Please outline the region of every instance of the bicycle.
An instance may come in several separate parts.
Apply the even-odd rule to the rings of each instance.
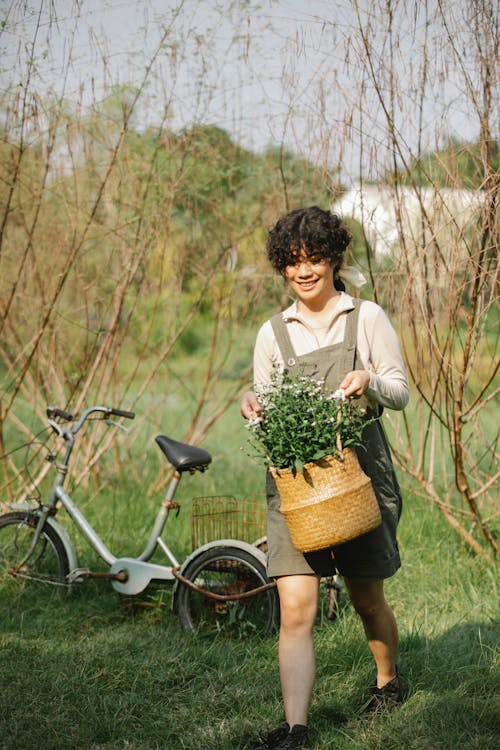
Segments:
[[[178,615],[183,628],[194,631],[227,629],[236,625],[246,632],[271,633],[277,626],[279,607],[276,584],[268,579],[265,566],[265,555],[258,545],[236,539],[219,539],[199,546],[180,563],[162,536],[170,511],[180,511],[180,505],[173,500],[184,473],[204,472],[213,460],[206,450],[159,435],[154,439],[173,470],[162,504],[158,511],[142,553],[136,557],[116,557],[99,536],[64,487],[78,432],[89,418],[104,420],[108,425],[123,426],[110,417],[134,419],[134,412],[102,406],[90,406],[78,418],[60,408],[48,407],[46,411],[48,423],[57,436],[65,440],[64,458],[59,462],[50,454],[48,458],[57,473],[47,497],[38,499],[37,505],[25,501],[11,504],[11,511],[0,516],[0,581],[6,575],[18,579],[40,582],[71,589],[78,583],[90,578],[108,579],[119,594],[134,596],[141,593],[152,583],[173,584],[172,608]],[[89,544],[109,568],[105,571],[95,571],[79,566],[75,548],[66,529],[55,519],[61,505]],[[154,563],[149,560],[159,548],[168,560],[167,564]]]

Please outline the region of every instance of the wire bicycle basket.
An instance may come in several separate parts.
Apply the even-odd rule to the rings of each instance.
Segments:
[[[256,495],[242,499],[237,499],[233,496],[228,495],[197,497],[192,499],[191,514],[191,542],[193,550],[202,545],[218,539],[235,539],[254,544],[266,535],[266,508],[265,495]]]

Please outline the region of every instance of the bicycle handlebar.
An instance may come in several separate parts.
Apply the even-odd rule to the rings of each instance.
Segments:
[[[74,421],[74,416],[70,413],[58,408],[54,407],[47,407],[46,412],[48,418],[50,419],[56,417],[62,418],[66,421]]]
[[[135,413],[130,411],[110,407],[98,406],[92,406],[84,411],[74,428],[70,431],[74,434],[78,431],[89,415],[94,412],[99,412],[103,413],[103,418],[107,418],[112,415],[129,419],[135,419]],[[50,420],[58,417],[66,421],[73,421],[78,418],[71,413],[55,407],[47,407],[46,412],[47,416]]]
[[[134,419],[135,417],[135,413],[130,411],[127,411],[119,409],[111,408],[110,412],[112,415],[119,416],[130,419]]]

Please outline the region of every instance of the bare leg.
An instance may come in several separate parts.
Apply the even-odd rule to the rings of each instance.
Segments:
[[[280,600],[281,623],[279,645],[279,663],[281,684],[285,710],[285,717],[290,726],[297,724],[307,725],[308,710],[315,674],[315,660],[312,630],[317,612],[319,580],[313,575],[292,575],[280,577],[277,582]]]
[[[381,688],[396,676],[396,669],[398,653],[398,633],[396,621],[392,610],[384,598],[383,580],[370,580],[366,581],[345,579],[346,586],[352,603],[362,620],[369,647],[375,660],[377,668],[377,687]]]

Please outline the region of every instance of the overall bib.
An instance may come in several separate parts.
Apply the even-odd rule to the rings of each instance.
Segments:
[[[360,464],[364,472],[371,478],[382,516],[382,526],[356,539],[326,550],[302,554],[293,545],[283,516],[279,510],[280,502],[279,495],[272,475],[268,472],[266,479],[266,492],[268,504],[268,576],[273,577],[296,574],[332,575],[336,570],[344,576],[354,579],[382,579],[392,576],[401,565],[396,538],[396,531],[402,508],[402,499],[385,434],[379,420],[365,427],[363,434],[363,446],[356,449]],[[285,367],[291,374],[308,375],[324,381],[331,390],[336,390],[346,374],[352,370],[365,368],[357,356],[356,345],[359,311],[362,301],[354,298],[354,309],[347,312],[344,340],[337,344],[320,348],[304,355],[296,356],[282,313],[272,317],[271,322]],[[370,407],[366,397],[357,400],[360,406]]]

